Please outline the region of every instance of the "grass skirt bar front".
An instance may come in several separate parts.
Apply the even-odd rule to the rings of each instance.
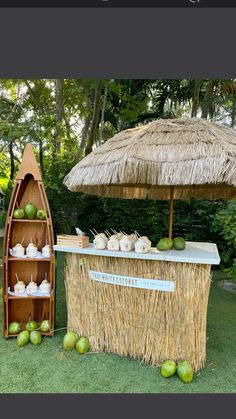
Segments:
[[[161,260],[153,260],[89,254],[85,249],[73,253],[68,248],[65,276],[68,316],[68,330],[73,330],[89,338],[92,350],[97,351],[106,351],[133,357],[153,365],[158,365],[166,359],[173,359],[177,361],[187,359],[196,371],[204,366],[206,355],[206,325],[208,300],[211,277],[211,263],[195,263]],[[145,289],[107,283],[98,282],[90,278],[90,271],[166,281],[174,281],[175,287],[173,292]]]

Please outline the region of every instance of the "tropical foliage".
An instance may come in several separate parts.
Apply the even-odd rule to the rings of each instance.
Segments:
[[[166,234],[168,209],[167,203],[140,201],[125,202],[117,200],[101,199],[95,197],[72,193],[63,186],[63,178],[78,161],[117,132],[123,129],[146,123],[157,118],[171,118],[184,116],[206,118],[235,127],[236,121],[236,80],[200,80],[183,79],[169,80],[149,80],[145,79],[127,80],[33,79],[29,80],[21,79],[7,80],[0,80],[0,186],[6,194],[6,208],[8,204],[12,185],[26,143],[30,142],[34,145],[43,176],[53,215],[55,232],[71,232],[77,224],[88,232],[92,228],[114,228],[118,226],[125,230],[135,229],[148,234],[156,241],[160,235]],[[191,201],[175,202],[175,234],[183,234],[189,240],[219,241],[223,254],[224,266],[232,265],[235,244],[228,234],[225,229],[227,217],[221,213],[215,216],[219,210],[234,212],[235,207],[226,207],[225,202]],[[234,222],[232,214],[230,225]]]

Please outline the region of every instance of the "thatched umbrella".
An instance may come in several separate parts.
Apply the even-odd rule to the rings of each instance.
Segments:
[[[145,125],[122,131],[97,148],[77,164],[64,179],[64,184],[72,191],[77,191],[107,197],[113,197],[129,199],[147,199],[170,200],[169,236],[172,237],[173,207],[173,199],[184,199],[192,197],[204,199],[230,199],[236,196],[236,130],[201,119],[193,118],[187,119],[164,119],[156,120]]]

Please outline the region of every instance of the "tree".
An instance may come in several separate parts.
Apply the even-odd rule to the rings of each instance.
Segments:
[[[231,126],[233,129],[236,123],[236,97],[234,97],[232,101],[231,117]]]
[[[135,127],[140,124],[145,124],[158,118],[172,118],[184,116],[197,116],[202,110],[202,117],[224,122],[234,127],[236,123],[236,81],[232,79],[227,80],[219,79],[215,80],[171,79],[164,80],[146,79],[125,80],[115,79],[100,80],[84,79],[67,79],[49,80],[45,79],[13,80],[0,80],[0,166],[1,174],[9,179],[14,177],[26,143],[31,142],[36,150],[56,222],[57,230],[70,229],[71,213],[77,214],[81,197],[75,198],[75,194],[66,193],[63,184],[63,179],[70,169],[82,158],[96,147],[121,130]],[[99,214],[94,210],[91,215],[92,219],[97,220]]]
[[[64,80],[62,79],[56,79],[55,82],[55,113],[56,125],[54,137],[53,152],[53,156],[57,155],[60,152],[63,133],[63,121],[64,111],[63,92]]]
[[[198,110],[200,97],[199,98],[200,94],[201,80],[199,79],[195,79],[197,80],[194,80],[193,100],[192,104],[192,108],[191,117],[197,117]]]
[[[93,111],[93,115],[91,123],[90,132],[88,138],[87,144],[85,150],[85,155],[88,155],[92,150],[93,145],[95,141],[98,130],[99,122],[99,116],[101,104],[102,83],[101,79],[100,81],[99,79],[95,88],[95,94]]]

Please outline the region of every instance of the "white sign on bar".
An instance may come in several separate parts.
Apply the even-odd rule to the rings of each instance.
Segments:
[[[142,288],[146,289],[163,291],[172,292],[175,290],[175,282],[173,281],[162,280],[152,279],[147,279],[136,277],[132,277],[120,275],[106,273],[95,271],[89,270],[89,278],[98,282],[107,283],[111,284],[136,288]]]

